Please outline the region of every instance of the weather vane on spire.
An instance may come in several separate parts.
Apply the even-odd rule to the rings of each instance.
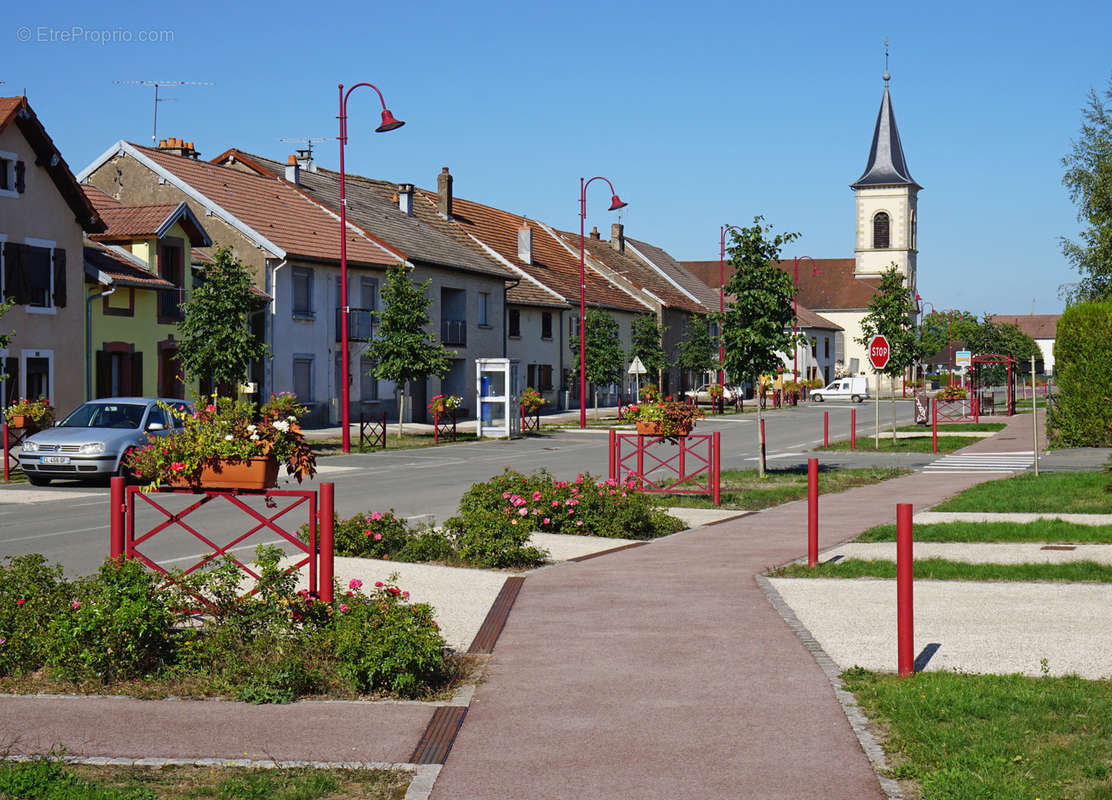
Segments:
[[[885,71],[883,75],[883,80],[885,81],[886,87],[891,77],[888,69],[889,55],[889,42],[887,36],[884,41],[885,53]]]

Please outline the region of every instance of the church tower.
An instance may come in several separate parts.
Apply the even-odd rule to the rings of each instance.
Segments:
[[[917,251],[917,194],[921,187],[910,176],[897,128],[888,87],[891,75],[886,71],[883,76],[884,89],[865,172],[851,187],[855,191],[856,217],[855,276],[880,275],[893,264],[907,277],[907,284],[914,294],[916,285]]]

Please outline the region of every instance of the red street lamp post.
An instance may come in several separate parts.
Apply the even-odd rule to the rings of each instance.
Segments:
[[[351,86],[345,94],[343,84],[339,85],[339,109],[340,177],[340,221],[341,317],[341,362],[343,393],[341,408],[342,442],[342,453],[350,453],[349,370],[349,312],[347,284],[346,231],[346,207],[344,149],[347,140],[347,124],[346,105],[349,95],[357,88],[364,86],[372,88],[378,95],[382,106],[381,123],[374,131],[380,133],[397,129],[406,123],[395,118],[386,106],[381,91],[372,84],[364,82]]]
[[[798,290],[799,262],[802,260],[807,260],[811,262],[813,275],[818,275],[819,271],[813,258],[809,256],[798,256],[794,258],[793,273],[793,285],[795,289],[795,294],[793,298],[794,305],[793,318],[793,380],[799,382],[798,363],[798,342],[796,341],[798,324]]]
[[[584,250],[586,205],[586,189],[594,180],[604,180],[610,188],[612,196],[612,200],[608,210],[613,211],[624,207],[628,204],[620,200],[608,178],[596,176],[588,180],[581,177],[580,208],[579,214],[581,223],[580,242],[580,310],[579,341],[580,358],[579,371],[580,417],[580,428],[586,428],[586,420],[585,335],[585,254]]]
[[[724,308],[724,262],[727,233],[732,230],[741,230],[738,226],[730,225],[722,225],[720,229],[720,310],[719,333],[720,346],[719,351],[720,362],[719,379],[719,384],[725,386],[724,367],[724,330],[723,326]]]

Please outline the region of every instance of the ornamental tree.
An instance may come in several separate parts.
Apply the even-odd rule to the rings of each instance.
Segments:
[[[424,381],[432,374],[444,378],[450,370],[450,357],[456,353],[447,349],[425,329],[430,322],[426,311],[433,301],[425,294],[431,282],[430,278],[418,286],[410,279],[404,266],[399,264],[389,268],[382,292],[384,309],[372,312],[378,318],[379,328],[378,334],[368,347],[368,355],[377,362],[367,374],[379,379],[394,381],[399,388],[398,399],[399,439],[403,433],[403,417],[404,401],[412,381]]]
[[[251,332],[248,317],[261,302],[251,292],[252,278],[244,265],[225,247],[215,253],[215,265],[205,269],[203,282],[191,291],[188,299],[183,305],[184,317],[176,326],[182,340],[178,348],[178,357],[187,375],[211,379],[216,386],[235,387],[245,380],[252,362],[269,356],[269,348]]]
[[[685,332],[683,339],[678,343],[675,361],[676,365],[686,374],[691,373],[697,376],[713,369],[717,366],[717,361],[713,343],[705,319],[689,314],[686,319]]]
[[[664,328],[660,325],[656,316],[649,314],[644,314],[636,317],[633,322],[631,336],[632,344],[629,355],[631,362],[634,357],[639,358],[646,369],[648,375],[655,377],[655,382],[659,385],[662,370],[666,367],[666,359],[662,342],[664,334]]]
[[[862,336],[855,341],[867,347],[872,337],[878,334],[885,335],[889,345],[889,359],[885,368],[879,372],[894,379],[919,360],[922,352],[919,331],[913,318],[916,310],[910,289],[905,286],[905,276],[893,265],[882,274],[879,287],[868,303],[868,311],[861,321]],[[892,440],[896,442],[896,418],[895,395],[892,391]],[[880,389],[878,380],[877,391],[878,398]]]
[[[585,316],[586,362],[586,380],[593,388],[621,381],[625,362],[625,355],[621,346],[619,324],[611,315],[599,309],[590,309]],[[573,378],[578,382],[580,336],[572,336],[568,342],[573,356]],[[596,390],[594,403],[597,418],[598,410],[598,399]]]
[[[734,271],[724,287],[725,292],[734,297],[722,314],[722,333],[726,350],[725,367],[732,380],[739,383],[748,378],[758,387],[761,374],[773,374],[782,364],[780,354],[789,351],[794,345],[795,338],[790,330],[794,316],[793,303],[795,291],[791,276],[777,266],[783,246],[799,238],[800,234],[795,232],[772,234],[772,225],[765,225],[763,216],[755,216],[753,226],[731,229],[732,243],[728,248]],[[765,475],[764,448],[760,446],[761,458],[758,462],[760,477]],[[761,427],[757,424],[758,446]]]

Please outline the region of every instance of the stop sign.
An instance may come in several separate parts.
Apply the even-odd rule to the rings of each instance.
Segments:
[[[888,341],[885,336],[881,334],[877,334],[869,342],[868,352],[869,360],[876,371],[883,370],[886,366],[890,357],[890,349]]]

